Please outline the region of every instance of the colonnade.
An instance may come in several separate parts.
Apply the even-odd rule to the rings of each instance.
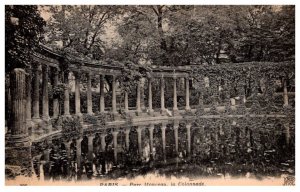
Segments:
[[[49,109],[49,82],[52,82],[53,88],[59,84],[59,71],[57,68],[53,68],[53,77],[52,81],[49,81],[49,66],[45,65],[34,65],[32,72],[29,69],[29,74],[27,82],[27,91],[26,118],[29,125],[31,122],[37,123],[50,120]],[[64,82],[65,86],[64,93],[64,109],[59,109],[59,102],[58,98],[53,98],[53,111],[52,118],[56,118],[60,115],[70,116],[70,99],[69,78],[69,72],[64,72]],[[82,116],[80,96],[81,94],[80,86],[82,73],[74,71],[75,81],[75,115]],[[87,71],[87,113],[92,115],[96,111],[93,111],[92,89],[92,85],[91,83],[93,76],[97,75]],[[99,112],[105,112],[105,102],[105,74],[100,74],[100,80],[99,85],[100,91]],[[112,85],[111,87],[112,97],[111,113],[118,116],[117,105],[117,96],[116,76],[112,75]],[[177,97],[177,87],[176,80],[179,78],[173,77],[173,114],[178,116]],[[161,107],[160,111],[163,116],[166,110],[165,103],[165,77],[161,77]],[[148,114],[153,115],[154,111],[152,103],[152,79],[148,79]],[[137,86],[136,103],[136,114],[139,115],[142,113],[141,102],[141,82],[140,80]],[[190,112],[191,108],[189,102],[190,94],[189,89],[190,87],[188,78],[185,78],[185,86],[186,92],[185,96],[186,104],[185,110]],[[128,92],[125,92],[124,101],[124,111],[128,113],[129,112],[128,97]],[[40,82],[42,78],[42,103],[40,101]],[[42,105],[42,114],[40,114],[40,105]],[[31,93],[33,90],[33,98],[31,98]],[[30,78],[32,73],[34,78]],[[31,106],[33,109],[31,115]],[[31,79],[32,83],[33,87],[31,87]]]

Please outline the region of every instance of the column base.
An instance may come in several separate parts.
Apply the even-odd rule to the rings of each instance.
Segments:
[[[143,113],[142,112],[141,110],[136,110],[136,112],[135,112],[137,116],[139,116]]]
[[[31,146],[26,144],[25,146],[6,146],[5,149],[5,165],[20,166],[21,169],[23,169],[23,173],[21,174],[30,175],[31,167],[31,159],[32,161],[31,154]]]
[[[26,125],[29,129],[29,127],[33,127],[35,125],[33,121],[31,119],[27,119],[29,120],[26,120]]]
[[[34,124],[38,124],[43,121],[42,120],[40,117],[33,117],[32,120],[32,122],[36,123]]]
[[[31,145],[31,141],[29,136],[24,134],[22,135],[10,135],[8,136],[6,146],[9,147],[17,148],[20,147],[27,147]]]
[[[152,116],[154,115],[154,110],[153,109],[149,109],[148,112],[149,115]]]
[[[186,107],[185,110],[187,112],[191,112],[191,108],[190,107]]]
[[[72,117],[71,114],[64,114],[63,117]]]
[[[51,118],[48,116],[42,116],[42,120],[47,122],[50,121]]]
[[[167,115],[166,109],[164,108],[160,110],[161,115],[163,116]]]
[[[176,108],[174,109],[173,107],[173,116],[178,116],[179,115],[179,111],[178,108]]]
[[[112,115],[114,121],[122,119],[121,118],[121,117],[119,113],[117,112],[113,112]]]

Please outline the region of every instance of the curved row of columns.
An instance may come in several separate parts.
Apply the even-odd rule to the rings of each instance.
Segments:
[[[12,116],[11,120],[12,124],[10,129],[17,132],[24,129],[23,126],[27,124],[31,125],[33,121],[34,123],[49,122],[50,118],[49,111],[49,99],[48,94],[49,72],[49,66],[45,65],[33,65],[32,71],[28,69],[27,73],[22,69],[16,69],[12,72],[11,87]],[[80,104],[80,74],[75,72],[75,103],[76,115],[81,115]],[[100,112],[105,112],[104,91],[104,83],[105,75],[100,73]],[[89,114],[93,114],[92,105],[91,82],[91,73],[88,74],[87,104],[88,102],[87,110]],[[116,77],[113,75],[112,90],[112,114],[118,115],[116,101]],[[165,85],[164,78],[162,75],[160,84],[161,90],[161,114],[164,115],[166,111],[165,104]],[[64,115],[70,115],[70,110],[69,91],[68,86],[66,86],[64,92]],[[173,114],[178,115],[177,98],[177,91],[176,76],[173,79]],[[152,99],[152,83],[150,79],[148,82],[148,102],[149,114],[153,114]],[[137,89],[136,110],[138,115],[141,111],[141,86],[139,82]],[[288,97],[287,84],[285,79],[283,79],[283,90],[284,106],[289,106]],[[190,111],[189,98],[189,81],[187,77],[185,82],[186,92],[186,110]],[[58,99],[53,99],[53,117],[59,117],[59,103]],[[42,70],[42,116],[40,116],[40,91],[39,87],[40,81],[40,74]],[[52,83],[55,87],[59,82],[59,71],[55,69]],[[126,91],[124,104],[125,112],[129,112],[128,103],[128,94]],[[68,77],[69,73],[64,73],[64,83],[69,86],[69,79]],[[18,107],[14,107],[24,95],[22,106],[22,109]],[[46,132],[51,131],[51,124],[46,126]],[[42,134],[44,130],[40,129],[35,131]],[[15,123],[21,121],[23,122],[20,126]],[[33,110],[33,114],[31,114],[31,106]],[[31,98],[31,94],[33,91],[33,98]],[[22,119],[26,119],[24,123]],[[28,131],[25,132],[28,136]],[[31,77],[31,73],[33,77],[33,80]],[[31,85],[31,80],[33,81]],[[21,94],[25,93],[25,95]]]
[[[30,73],[27,83],[27,110],[26,114],[28,122],[32,121],[38,123],[42,120],[46,121],[50,121],[49,110],[48,85],[49,73],[49,66],[45,65],[36,65],[33,69],[34,76],[33,80]],[[70,116],[70,91],[68,87],[69,83],[69,74],[67,71],[64,75],[64,82],[65,86],[64,95],[64,104],[63,115]],[[74,72],[75,80],[75,114],[81,116],[80,89],[80,81],[81,73],[78,72]],[[87,114],[93,114],[92,91],[92,87],[91,83],[92,77],[92,73],[88,72],[87,75]],[[105,78],[105,74],[100,74],[100,91],[99,112],[105,112],[104,90]],[[112,84],[112,108],[111,112],[115,115],[119,114],[117,111],[116,80],[116,76],[111,76],[113,77]],[[154,111],[152,103],[152,81],[150,78],[148,81],[148,113],[152,116]],[[164,115],[166,110],[165,105],[165,86],[164,77],[161,77],[161,114]],[[137,115],[140,115],[142,113],[141,102],[141,82],[139,82],[137,86],[136,111]],[[177,98],[176,78],[172,78],[174,79],[173,90],[173,109],[174,115],[178,115]],[[60,115],[59,102],[57,98],[53,98],[53,117],[55,118]],[[185,81],[186,89],[186,110],[190,112],[189,97],[189,80],[187,77]],[[42,119],[40,116],[40,89],[39,91],[40,75],[42,70]],[[52,84],[55,88],[59,83],[59,73],[58,69],[55,69]],[[124,111],[129,113],[128,98],[128,92],[125,92],[124,103]],[[31,104],[32,102],[33,114],[32,116],[31,112]],[[31,88],[31,79],[33,82],[33,88]],[[33,90],[33,97],[31,100],[31,93]]]

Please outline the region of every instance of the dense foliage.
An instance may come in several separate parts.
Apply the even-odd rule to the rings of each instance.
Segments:
[[[41,34],[43,31],[43,26],[46,24],[42,17],[41,17],[37,6],[33,6],[25,5],[27,6],[15,5],[6,5],[5,8],[5,70],[9,71],[17,67],[23,68],[32,66],[32,55],[35,48],[37,48],[39,42],[42,37]]]

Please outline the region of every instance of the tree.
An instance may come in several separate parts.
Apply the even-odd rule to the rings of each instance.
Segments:
[[[32,58],[31,56],[34,50],[38,45],[42,37],[43,27],[45,25],[45,21],[41,17],[38,10],[37,6],[32,6],[10,5],[6,5],[5,8],[5,45],[6,71],[10,71],[14,68],[18,67],[23,68],[32,64]]]
[[[43,9],[50,11],[51,16],[48,22],[47,20],[47,26],[45,35],[46,39],[46,44],[54,45],[55,47],[60,49],[63,51],[68,52],[86,57],[87,56],[93,59],[99,59],[103,56],[105,48],[105,44],[101,38],[105,31],[106,26],[109,25],[109,22],[117,18],[117,16],[120,12],[119,6],[109,6],[91,5],[71,6],[63,5],[61,6],[47,6]]]

